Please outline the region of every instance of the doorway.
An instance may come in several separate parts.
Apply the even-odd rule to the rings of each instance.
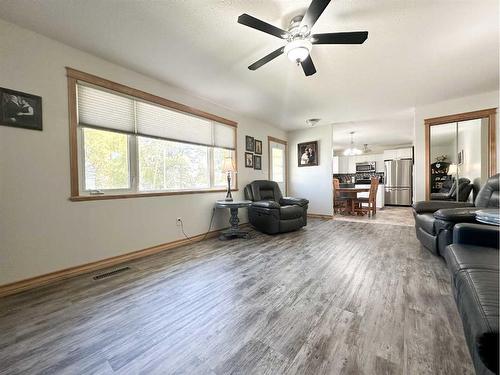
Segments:
[[[269,180],[277,182],[280,189],[284,195],[287,195],[287,142],[283,140],[269,136],[268,138],[269,172]]]

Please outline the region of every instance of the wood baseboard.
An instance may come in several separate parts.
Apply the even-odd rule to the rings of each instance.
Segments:
[[[4,297],[10,295],[63,280],[83,274],[110,267],[126,262],[158,253],[167,250],[173,249],[194,242],[198,242],[205,239],[205,233],[190,237],[190,240],[182,239],[131,252],[124,254],[77,266],[72,267],[7,284],[0,285],[0,297]],[[228,228],[226,228],[211,231],[206,234],[206,239],[212,238],[218,236],[220,232]],[[247,227],[250,223],[244,223],[239,227]]]
[[[307,217],[312,218],[316,218],[329,220],[333,219],[333,215],[317,214],[312,213],[308,213],[307,216]]]

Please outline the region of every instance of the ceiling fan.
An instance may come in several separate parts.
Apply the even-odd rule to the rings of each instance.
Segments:
[[[281,29],[247,14],[243,14],[238,17],[238,23],[245,25],[285,40],[286,44],[257,61],[248,67],[251,70],[255,70],[284,53],[285,53],[290,60],[301,65],[306,76],[312,75],[316,73],[316,69],[312,61],[310,54],[313,45],[320,44],[361,44],[368,38],[368,31],[343,32],[315,34],[311,34],[312,28],[331,0],[313,0],[303,16],[299,15],[293,18],[290,23],[288,30]]]

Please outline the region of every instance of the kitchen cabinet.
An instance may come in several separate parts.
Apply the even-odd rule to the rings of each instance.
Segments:
[[[333,174],[352,174],[356,173],[356,163],[369,162],[376,162],[376,172],[384,172],[384,154],[369,154],[367,155],[345,156],[341,155],[333,157]]]
[[[404,148],[388,150],[384,150],[384,160],[392,160],[407,159],[411,159],[413,156],[412,147],[407,147],[409,148]]]
[[[355,162],[353,165],[353,162],[350,157],[346,156],[334,156],[333,159],[333,173],[336,174],[344,174],[355,173]]]
[[[405,148],[401,149],[398,149],[397,151],[397,155],[398,159],[410,159],[413,157],[412,148]]]

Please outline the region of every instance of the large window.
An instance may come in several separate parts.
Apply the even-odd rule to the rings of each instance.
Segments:
[[[226,176],[222,171],[223,158],[236,158],[236,127],[207,118],[178,110],[139,98],[88,83],[75,80],[76,131],[78,166],[78,196],[94,196],[119,195],[184,192],[222,190],[226,185]]]

